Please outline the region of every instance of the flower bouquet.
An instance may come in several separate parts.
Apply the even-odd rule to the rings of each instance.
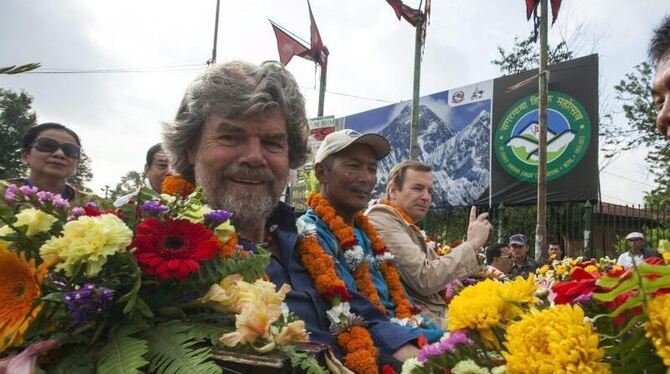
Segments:
[[[666,373],[670,364],[670,313],[670,267],[664,265],[660,259],[650,259],[639,266],[626,270],[612,266],[607,260],[590,262],[568,260],[572,270],[566,279],[554,281],[547,289],[541,289],[548,279],[538,279],[532,274],[526,279],[519,277],[507,283],[489,279],[464,288],[449,302],[446,327],[450,332],[439,342],[423,347],[418,357],[405,363],[402,372],[489,373],[551,373],[556,372],[579,373]]]
[[[148,189],[140,190],[137,201],[116,210],[104,210],[91,203],[81,207],[72,207],[58,195],[26,187],[9,186],[4,193],[5,204],[0,207],[0,273],[0,372],[30,372],[37,365],[50,373],[136,373],[140,372],[199,373],[217,373],[222,371],[212,356],[212,345],[263,353],[281,349],[291,357],[292,363],[317,372],[321,370],[315,360],[292,350],[291,344],[309,340],[303,324],[282,302],[289,286],[276,290],[273,284],[262,279],[270,256],[262,247],[248,252],[239,245],[228,212],[209,209],[199,188],[189,194],[159,195]]]

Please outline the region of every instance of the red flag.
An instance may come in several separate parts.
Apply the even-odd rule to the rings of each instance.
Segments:
[[[309,1],[307,1],[310,15],[310,36],[311,50],[310,52],[314,60],[318,63],[324,69],[327,61],[328,49],[324,45],[322,40],[318,29],[314,19]]]
[[[287,65],[294,55],[312,60],[312,56],[310,56],[310,49],[291,35],[290,35],[279,26],[270,21],[277,39],[277,43],[281,64]]]
[[[527,20],[531,19],[532,14],[536,9],[540,2],[540,0],[526,0],[526,12]],[[561,0],[551,0],[552,25],[554,24],[557,18],[559,10],[561,4]]]
[[[539,4],[541,0],[526,0],[526,12],[527,20],[531,20],[530,19],[533,13]]]
[[[559,10],[561,4],[561,0],[551,0],[552,21],[552,25],[554,24],[557,18]]]
[[[413,26],[416,26],[418,19],[418,15],[420,14],[420,10],[412,8],[404,4],[403,4],[401,0],[386,0],[388,4],[392,7],[398,18],[400,20],[401,17],[405,19],[409,23]]]

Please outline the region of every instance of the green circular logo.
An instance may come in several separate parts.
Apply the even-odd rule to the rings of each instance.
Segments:
[[[507,173],[520,180],[528,182],[536,182],[539,157],[539,106],[538,94],[532,94],[518,101],[507,111],[500,121],[495,132],[494,147],[494,152],[499,163]],[[579,163],[588,149],[591,133],[591,124],[588,114],[580,102],[565,93],[550,91],[548,96],[547,157],[547,180],[552,181],[567,173]]]

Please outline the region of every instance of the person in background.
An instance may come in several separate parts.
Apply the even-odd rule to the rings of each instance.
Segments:
[[[486,265],[494,268],[505,275],[509,274],[511,272],[513,264],[513,256],[510,247],[506,244],[500,243],[489,245],[486,249]]]
[[[554,243],[550,243],[549,246],[548,250],[549,260],[548,258],[549,263],[550,263],[555,260],[561,261],[560,260],[562,259],[561,248],[559,244]]]
[[[529,273],[534,273],[538,267],[538,263],[528,255],[528,248],[526,235],[520,234],[514,234],[509,239],[509,245],[511,249],[514,263],[510,274],[510,278],[515,278],[519,276],[527,277]]]
[[[441,256],[428,246],[427,239],[417,225],[427,214],[431,206],[433,189],[433,175],[431,167],[414,160],[406,160],[394,166],[388,174],[386,190],[386,198],[370,206],[365,213],[369,218],[389,250],[394,254],[397,267],[406,290],[423,312],[431,318],[438,326],[442,324],[447,305],[441,294],[447,285],[456,279],[467,277],[479,273],[477,251],[487,240],[491,227],[486,219],[487,212],[477,217],[472,210],[467,233],[467,240],[456,247],[448,254]],[[438,235],[441,243],[442,234]]]
[[[639,232],[631,232],[626,237],[627,242],[630,249],[619,256],[617,260],[617,264],[622,266],[625,268],[629,268],[633,266],[633,262],[638,265],[646,259],[650,257],[659,256],[654,250],[644,248],[645,244],[644,235]]]
[[[157,193],[161,193],[161,185],[166,176],[171,175],[172,171],[167,154],[163,151],[161,143],[157,143],[147,150],[146,161],[144,168],[144,176],[146,180],[145,184]],[[114,207],[119,207],[126,204],[138,194],[139,190],[138,190],[121,197],[114,202]]]
[[[30,128],[22,138],[21,160],[28,169],[28,176],[0,181],[0,193],[4,194],[5,189],[10,185],[34,187],[38,190],[60,194],[62,198],[69,201],[71,205],[79,206],[91,201],[99,205],[104,204],[104,200],[93,194],[79,190],[66,182],[74,174],[81,156],[81,142],[78,135],[74,131],[59,123],[43,123]]]

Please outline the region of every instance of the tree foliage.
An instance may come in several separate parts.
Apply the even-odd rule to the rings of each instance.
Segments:
[[[144,177],[143,173],[136,171],[129,171],[122,177],[120,181],[109,193],[109,199],[113,201],[121,197],[134,192],[138,191],[143,185],[143,181]]]
[[[75,170],[75,173],[68,179],[68,183],[81,190],[90,191],[90,189],[86,187],[86,183],[92,181],[93,175],[90,164],[91,164],[91,160],[87,155],[84,150],[82,150],[80,159]]]
[[[517,36],[515,36],[513,46],[509,52],[502,47],[498,46],[499,59],[492,60],[491,63],[499,67],[501,74],[509,75],[518,73],[539,67],[539,43],[534,41],[534,36],[532,35],[522,40]],[[574,57],[574,53],[568,46],[566,41],[562,41],[554,47],[549,46],[548,63],[553,64],[572,59]]]
[[[27,64],[18,66],[14,65],[5,67],[0,67],[0,74],[6,74],[10,75],[14,74],[18,74],[34,70],[40,67],[40,63],[31,63]]]
[[[24,134],[28,129],[36,124],[36,113],[31,109],[32,98],[29,94],[22,92],[18,93],[10,90],[0,89],[0,179],[6,179],[24,176],[26,170],[21,160],[21,140]]]

